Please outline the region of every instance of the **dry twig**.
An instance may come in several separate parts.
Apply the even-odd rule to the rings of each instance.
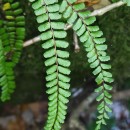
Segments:
[[[79,46],[77,34],[74,32],[73,35],[73,42],[75,51],[77,54],[80,50],[80,46]]]

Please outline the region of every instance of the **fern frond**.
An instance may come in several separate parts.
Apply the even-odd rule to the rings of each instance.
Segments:
[[[0,65],[1,65],[0,85],[2,88],[2,92],[1,97],[2,101],[4,101],[9,100],[15,88],[15,83],[14,78],[15,80],[14,71],[13,73],[16,63],[18,63],[21,53],[23,45],[23,41],[25,36],[25,31],[24,27],[25,23],[25,19],[22,13],[22,9],[19,6],[19,2],[16,2],[12,0],[3,0],[1,4],[2,4],[2,10],[3,16],[1,20],[0,21],[0,37],[2,44],[1,52],[2,60]]]
[[[5,19],[2,20],[4,21],[3,28],[7,29],[6,30],[7,35],[8,33],[8,38],[9,42],[3,46],[5,46],[5,48],[8,48],[6,52],[5,52],[7,55],[11,53],[11,55],[8,59],[14,63],[15,66],[18,63],[21,53],[23,46],[23,41],[25,37],[25,17],[23,16],[23,12],[21,8],[20,7],[19,2],[15,2],[15,0],[3,0],[2,2],[2,6],[3,12],[5,16]],[[1,42],[4,43],[4,41]]]
[[[127,6],[130,6],[130,0],[121,0],[127,4]]]
[[[96,81],[99,86],[95,91],[100,94],[99,95],[96,100],[100,102],[100,104],[98,107],[99,116],[98,116],[97,126],[96,130],[98,130],[101,128],[101,124],[106,124],[105,118],[106,119],[108,119],[108,112],[111,112],[111,110],[109,107],[109,106],[112,102],[111,101],[111,95],[108,91],[112,89],[112,88],[109,84],[113,82],[112,74],[108,70],[112,67],[106,62],[110,60],[110,57],[106,54],[107,47],[104,43],[106,39],[102,37],[103,33],[99,28],[98,26],[94,26],[92,25],[96,20],[96,18],[94,17],[90,17],[91,12],[90,11],[85,9],[86,8],[84,4],[83,3],[75,5],[76,0],[63,0],[63,1],[60,8],[60,12],[63,13],[63,16],[65,19],[66,17],[69,24],[73,25],[73,29],[79,37],[80,41],[84,44],[85,50],[87,52],[88,62],[90,63],[90,67],[93,69],[93,73],[96,77]]]
[[[41,33],[41,39],[45,42],[41,45],[47,51],[44,53],[44,57],[48,59],[45,61],[45,65],[47,68],[47,72],[46,81],[49,81],[46,85],[48,89],[47,92],[50,96],[48,97],[49,101],[48,106],[49,104],[48,113],[48,119],[46,125],[44,129],[47,130],[60,130],[61,128],[61,124],[64,123],[66,113],[67,105],[68,101],[69,103],[68,97],[71,95],[69,91],[70,86],[69,81],[70,83],[70,78],[67,76],[70,74],[70,70],[68,69],[70,65],[70,61],[68,60],[69,54],[68,52],[63,50],[64,48],[68,47],[68,43],[62,39],[66,37],[66,33],[67,32],[63,31],[64,27],[64,23],[60,21],[61,16],[59,13],[59,6],[57,2],[57,0],[30,0],[30,2],[33,2],[32,7],[34,10],[34,12],[37,17],[37,22],[39,23],[39,27],[38,28]]]
[[[13,69],[13,64],[10,62],[5,62],[5,58],[4,51],[2,44],[2,42],[0,39],[0,86],[2,86],[2,90],[1,99],[3,101],[9,100],[10,98],[10,96],[14,91],[15,86],[14,77],[15,79]]]

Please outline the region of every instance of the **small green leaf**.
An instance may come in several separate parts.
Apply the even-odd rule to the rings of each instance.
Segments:
[[[58,89],[58,87],[56,86],[52,87],[54,88],[49,88],[46,92],[49,94],[55,93]]]
[[[56,57],[52,57],[50,58],[45,61],[45,65],[48,66],[50,66],[54,64],[55,62],[56,64]]]
[[[111,98],[113,96],[105,90],[104,89],[104,93],[107,98]]]
[[[112,101],[111,101],[107,98],[104,99],[107,104],[112,105]]]
[[[105,84],[104,85],[105,89],[108,90],[112,90],[112,86]]]
[[[59,85],[61,88],[68,89],[70,88],[70,84],[62,82],[63,81],[59,81]]]
[[[69,100],[65,97],[60,94],[59,96],[59,100],[64,103],[65,103],[65,104],[69,102]]]
[[[98,85],[102,83],[103,81],[103,77],[102,73],[101,73],[97,76],[96,81]]]
[[[94,76],[95,75],[99,74],[102,70],[102,69],[99,65],[93,72]]]
[[[60,81],[66,82],[70,82],[70,78],[62,74],[59,74],[58,76]]]
[[[94,38],[94,42],[97,44],[102,44],[107,40],[104,38]]]
[[[104,108],[105,104],[103,100],[99,105],[98,104],[97,110],[99,110],[103,108]],[[102,115],[101,114],[101,116],[102,116]]]
[[[103,93],[96,98],[97,101],[101,101],[104,97],[104,93]]]
[[[59,93],[64,96],[66,97],[70,97],[71,93],[67,90],[65,90],[61,88],[59,88]]]
[[[57,67],[56,65],[53,66],[47,69],[46,74],[47,72],[47,75],[54,73],[56,71]]]
[[[47,58],[53,57],[55,54],[55,49],[53,48],[49,50],[48,50],[44,53],[44,57]]]
[[[55,79],[51,81],[46,84],[47,87],[50,88],[58,84],[56,83],[58,82],[57,79]]]
[[[100,92],[103,90],[103,86],[98,87],[100,88],[95,89],[95,92],[99,93]]]
[[[96,45],[96,49],[100,51],[103,51],[107,49],[107,45]]]
[[[83,21],[87,24],[85,25],[90,25],[94,23],[96,21],[96,17],[90,17],[86,19]]]
[[[110,119],[106,112],[104,114],[104,118],[109,119]]]
[[[50,75],[46,76],[46,81],[50,81],[54,80],[57,76],[57,73],[56,72]]]
[[[70,17],[70,16],[72,12],[72,7],[70,5],[69,8],[68,6],[66,10],[63,14],[63,17],[66,18]]]
[[[69,57],[69,53],[66,51],[57,50],[57,53],[58,57],[63,58],[68,58]]]
[[[58,64],[65,67],[69,67],[70,65],[70,61],[68,60],[63,59],[59,58],[58,59]]]
[[[114,79],[112,78],[104,77],[104,81],[110,83],[114,82]]]
[[[108,112],[112,112],[112,110],[107,106],[105,106],[105,110]]]
[[[58,69],[60,73],[64,74],[69,75],[71,71],[67,68],[66,68],[59,66],[58,65]]]
[[[98,59],[97,60],[90,64],[91,69],[92,68],[96,68],[99,64],[100,63]]]

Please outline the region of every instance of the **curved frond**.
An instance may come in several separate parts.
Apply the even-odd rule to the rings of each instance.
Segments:
[[[107,63],[110,59],[110,55],[109,57],[106,52],[107,48],[107,45],[103,43],[107,40],[101,36],[103,36],[103,32],[100,30],[98,26],[91,25],[96,21],[96,18],[95,17],[91,17],[91,12],[88,10],[86,8],[84,3],[77,4],[73,4],[77,1],[75,0],[63,0],[63,1],[60,8],[60,12],[63,13],[63,16],[65,19],[66,17],[69,24],[73,25],[73,29],[79,37],[80,40],[83,44],[87,53],[88,62],[90,63],[90,67],[93,69],[93,73],[96,77],[96,81],[99,86],[95,91],[95,92],[99,93],[99,95],[96,100],[100,102],[100,104],[98,107],[98,112],[100,113],[98,117],[97,126],[96,130],[98,130],[101,128],[101,124],[106,124],[105,118],[106,119],[108,119],[108,112],[111,112],[111,110],[109,106],[112,102],[111,101],[111,95],[108,91],[112,89],[112,88],[109,84],[113,82],[112,74],[109,71],[110,68],[111,70],[111,66]]]

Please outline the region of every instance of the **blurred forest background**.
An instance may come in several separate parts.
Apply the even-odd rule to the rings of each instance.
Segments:
[[[130,8],[125,6],[115,9],[111,11],[102,16],[97,17],[97,22],[94,24],[98,24],[103,32],[107,40],[108,52],[111,57],[112,71],[115,79],[114,85],[113,83],[114,88],[114,92],[118,91],[122,91],[130,89]],[[19,104],[35,102],[40,101],[47,101],[47,96],[45,92],[46,91],[45,78],[46,73],[45,70],[43,52],[45,51],[41,47],[41,42],[39,42],[27,47],[23,49],[23,51],[20,62],[17,66],[16,71],[15,69],[17,87],[15,92],[12,97],[11,101],[4,103],[0,102],[0,115],[3,115],[2,111],[4,107],[10,105],[15,106]],[[71,65],[71,86],[72,92],[78,91],[82,88],[86,89],[82,97],[81,95],[81,100],[89,95],[96,87],[96,85],[94,81],[94,77],[91,73],[91,71],[87,62],[86,55],[83,49],[81,44],[79,43],[80,47],[80,51],[77,53],[74,51],[72,30],[70,29],[68,33],[67,41],[68,40],[70,44],[69,48]],[[38,26],[36,22],[34,14],[29,2],[24,0],[21,0],[21,4],[26,18],[26,37],[25,41],[39,35],[37,28]],[[80,102],[80,98],[75,99],[71,99],[75,101],[75,105]],[[129,100],[127,100],[126,104],[130,104]],[[130,105],[126,106],[130,109]],[[89,130],[93,130],[93,128],[89,128]],[[69,111],[75,108],[71,108]]]

